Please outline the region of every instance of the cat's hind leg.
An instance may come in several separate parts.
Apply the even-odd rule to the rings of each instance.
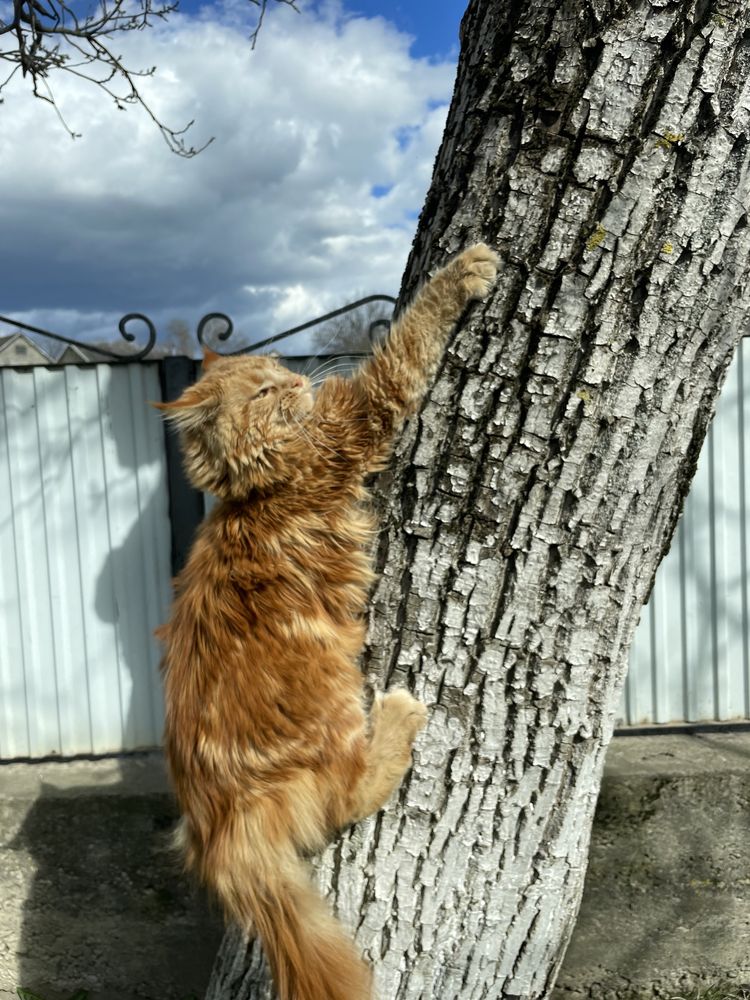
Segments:
[[[425,726],[427,719],[427,708],[403,689],[396,689],[377,696],[370,713],[370,734],[366,754],[366,768],[353,791],[351,823],[380,810],[400,782],[411,763],[412,746],[419,731]]]

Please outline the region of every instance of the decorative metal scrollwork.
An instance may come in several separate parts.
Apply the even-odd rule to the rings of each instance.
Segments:
[[[144,360],[154,347],[157,337],[156,329],[152,321],[145,315],[138,313],[130,313],[122,317],[118,325],[119,333],[126,342],[133,344],[136,340],[136,336],[127,330],[127,325],[134,321],[144,323],[148,331],[148,339],[146,344],[140,349],[129,354],[113,351],[107,348],[89,343],[67,336],[55,333],[33,325],[4,316],[0,316],[0,322],[18,330],[23,330],[52,339],[57,342],[77,347],[86,352],[87,359],[98,360],[90,355],[99,355],[111,360],[127,362]]]
[[[197,328],[197,339],[201,347],[206,346],[205,341],[205,336],[206,328],[216,321],[221,321],[226,328],[217,334],[218,340],[225,341],[232,335],[234,328],[233,323],[230,317],[223,313],[217,312],[212,312],[203,316],[199,322]]]
[[[157,336],[157,332],[155,326],[148,316],[136,312],[127,314],[121,318],[118,324],[118,328],[121,336],[127,341],[132,343],[136,339],[134,334],[128,332],[126,328],[128,324],[134,321],[142,322],[147,327],[148,333],[148,343],[139,351],[126,357],[110,352],[105,352],[111,357],[124,360],[133,361],[138,361],[146,358],[153,348],[156,342]],[[101,350],[98,347],[94,350]]]
[[[217,352],[229,357],[261,349],[288,337],[331,320],[370,303],[378,301],[387,302],[394,306],[397,300],[392,295],[374,294],[360,299],[304,323],[231,352]],[[198,323],[197,338],[201,346],[209,347],[205,340],[206,327],[215,320],[220,320],[226,325],[226,329],[216,335],[219,340],[226,341],[234,331],[231,319],[223,313],[209,313]],[[367,329],[371,343],[377,327],[390,327],[390,321],[381,318],[373,321]]]
[[[143,347],[127,354],[111,350],[107,347],[92,344],[4,316],[0,316],[0,322],[18,330],[27,331],[68,345],[72,345],[86,352],[87,360],[94,361],[104,359],[120,362],[135,362],[146,360],[156,345],[157,337],[156,327],[149,317],[141,313],[132,312],[123,316],[118,323],[119,335],[129,344],[136,344],[136,335],[128,329],[134,324],[142,324],[147,330],[147,341]],[[375,302],[385,302],[395,306],[397,300],[390,295],[374,294],[360,299],[299,325],[230,352],[215,352],[231,356],[257,351],[298,333],[327,322],[363,306]],[[207,336],[212,340],[226,342],[235,330],[231,318],[224,313],[212,312],[203,316],[197,325],[197,342],[202,347],[208,347]],[[373,344],[376,331],[382,327],[388,329],[391,320],[379,317],[370,323],[368,329],[369,339]],[[214,334],[217,323],[221,328]]]

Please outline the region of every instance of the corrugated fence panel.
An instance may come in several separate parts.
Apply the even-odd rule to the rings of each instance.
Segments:
[[[0,370],[0,385],[3,425],[0,437],[0,552],[0,758],[101,753],[156,745],[160,741],[163,710],[158,675],[158,649],[151,633],[166,614],[170,595],[170,539],[162,426],[147,401],[161,398],[156,364]]]
[[[114,752],[159,744],[163,712],[154,629],[166,617],[170,596],[170,533],[162,425],[147,401],[161,398],[156,364],[0,370],[0,738],[0,759]],[[743,342],[727,379],[672,548],[662,564],[636,636],[620,715],[625,725],[750,718],[750,654],[748,648],[748,528],[747,479],[750,445],[745,429],[750,422],[750,344]]]
[[[750,342],[743,340],[728,374],[670,552],[660,566],[649,604],[644,608],[631,653],[630,666],[620,716],[625,725],[683,722],[725,721],[750,717],[750,680],[748,638],[748,525],[747,488],[750,460],[746,430],[750,416]]]

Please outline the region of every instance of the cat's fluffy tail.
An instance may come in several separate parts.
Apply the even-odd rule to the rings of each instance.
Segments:
[[[324,902],[311,882],[307,867],[291,844],[258,839],[253,823],[234,822],[200,859],[194,856],[204,880],[218,897],[228,916],[249,932],[259,935],[271,968],[279,1000],[372,1000],[371,973],[342,927],[327,910]]]

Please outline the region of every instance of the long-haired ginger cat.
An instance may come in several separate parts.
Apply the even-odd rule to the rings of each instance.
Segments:
[[[417,408],[440,359],[450,331],[470,300],[484,298],[495,279],[497,256],[484,245],[476,245],[437,272],[393,326],[387,340],[351,379],[329,378],[314,396],[309,381],[265,355],[222,358],[208,354],[204,376],[175,402],[160,405],[179,428],[187,472],[194,486],[221,498],[202,525],[185,569],[179,575],[171,620],[161,630],[166,711],[165,753],[182,815],[181,840],[187,864],[218,897],[228,917],[257,932],[267,954],[280,1000],[368,1000],[372,994],[370,971],[313,886],[303,857],[324,847],[332,833],[382,808],[410,765],[413,740],[426,721],[426,708],[403,689],[378,695],[368,715],[357,661],[366,634],[363,614],[372,577],[368,552],[375,525],[365,506],[364,477],[383,466],[401,422]]]

